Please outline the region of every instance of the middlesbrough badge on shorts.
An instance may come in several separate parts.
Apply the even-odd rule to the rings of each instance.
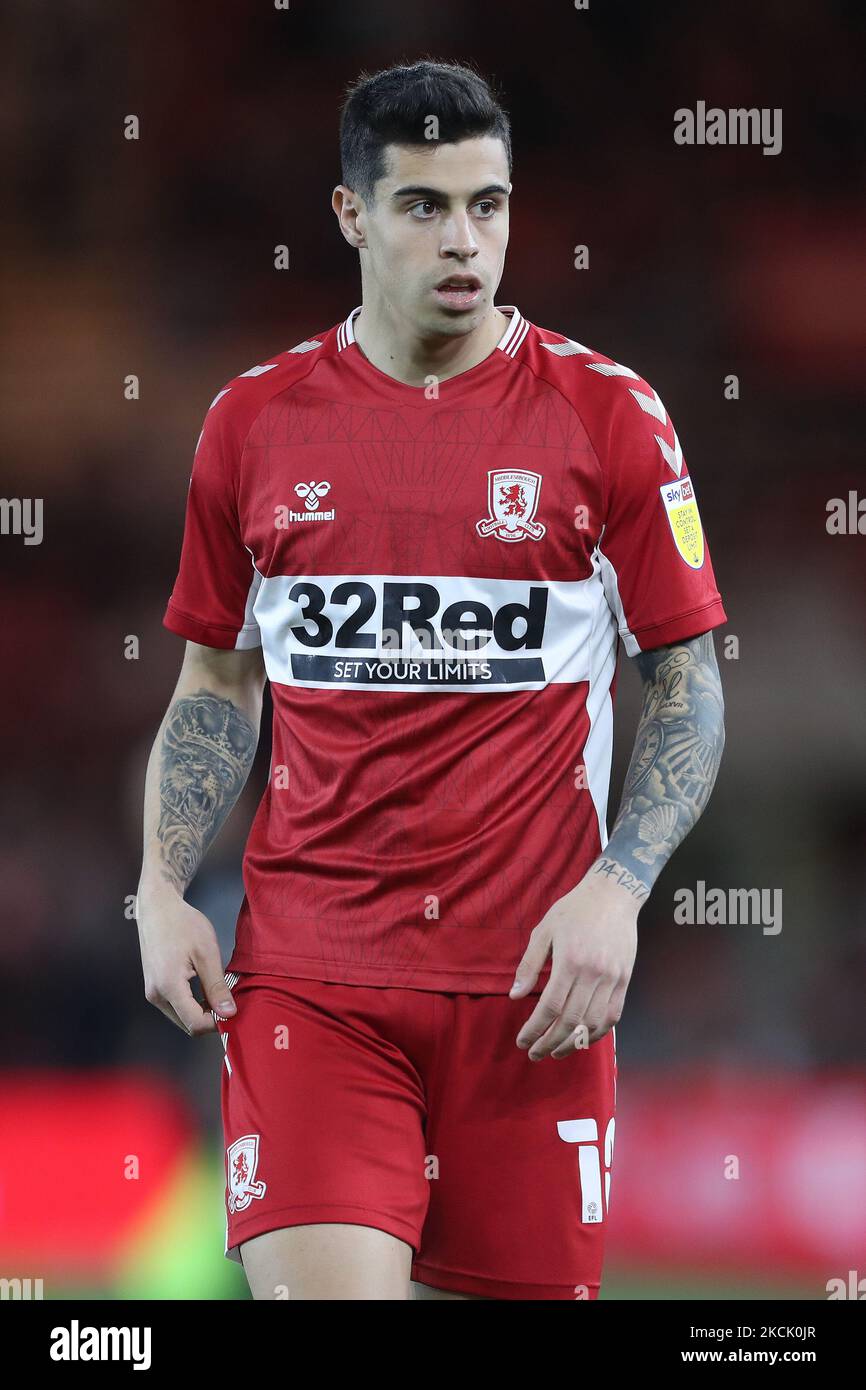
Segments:
[[[229,1192],[228,1207],[232,1214],[246,1209],[254,1198],[262,1198],[266,1191],[266,1183],[255,1179],[257,1167],[260,1136],[256,1134],[244,1136],[233,1143],[227,1150],[227,1176]]]
[[[526,539],[541,540],[547,528],[534,520],[538,505],[543,475],[527,470],[507,470],[493,470],[488,472],[488,516],[476,522],[476,531],[483,539],[492,535],[505,542],[516,542]]]

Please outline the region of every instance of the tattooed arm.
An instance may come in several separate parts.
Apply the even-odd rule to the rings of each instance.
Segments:
[[[708,632],[686,642],[642,653],[635,658],[644,686],[643,707],[619,813],[605,851],[590,871],[610,878],[643,902],[667,860],[696,823],[709,799],[715,781],[724,745],[723,698],[712,633]]]
[[[260,647],[249,651],[223,651],[188,642],[181,675],[152,750],[145,779],[144,850],[137,904],[146,998],[191,1035],[214,1030],[211,1007],[222,1013],[233,1011],[214,930],[206,918],[183,900],[185,892],[246,782],[256,751],[265,678]],[[204,1008],[194,998],[188,982],[198,974],[208,1007]]]
[[[517,1046],[529,1048],[533,1061],[549,1055],[559,1058],[604,1036],[619,1019],[637,951],[637,915],[663,865],[699,818],[712,792],[724,744],[723,698],[711,632],[684,642],[639,654],[635,660],[645,685],[643,707],[619,812],[607,846],[578,885],[552,906],[534,930],[518,969],[511,997],[519,997],[531,987],[552,950],[551,974],[534,1011],[518,1035]]]

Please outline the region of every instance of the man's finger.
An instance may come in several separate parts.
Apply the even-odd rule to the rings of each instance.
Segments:
[[[586,988],[578,977],[568,996],[559,1016],[539,1039],[532,1045],[529,1055],[533,1062],[549,1055],[557,1048],[573,1039],[575,1031],[582,1022],[584,1014],[582,1001],[586,996]]]
[[[221,1016],[226,1017],[233,1015],[236,1009],[230,989],[226,981],[224,969],[217,944],[214,940],[210,945],[195,954],[194,963],[204,996],[210,1009]]]
[[[579,973],[573,983],[559,1016],[547,1030],[532,1046],[529,1054],[531,1060],[536,1061],[548,1055],[562,1043],[571,1038],[578,1026],[583,1023],[589,1006],[595,994],[593,978]]]
[[[517,1037],[517,1047],[529,1049],[549,1028],[560,1017],[574,982],[573,976],[564,966],[554,966],[549,979],[537,1002],[535,1009],[520,1031]]]
[[[604,1017],[608,1021],[603,1033],[606,1033],[616,1026],[623,1012],[625,998],[630,981],[626,979],[615,987],[605,1007]]]
[[[175,1011],[182,1025],[192,1037],[216,1031],[216,1023],[210,1011],[205,1009],[194,997],[188,978],[166,994],[166,1001]]]
[[[551,943],[542,932],[532,934],[523,956],[517,967],[514,983],[509,993],[510,998],[520,998],[535,984],[539,973],[547,958]]]
[[[187,1025],[180,1019],[172,1006],[166,1002],[158,1002],[154,1001],[154,1006],[174,1025],[188,1036],[190,1035]]]
[[[541,1040],[539,1047],[546,1046],[551,1056],[557,1059],[568,1055],[579,1048],[584,1048],[604,1036],[604,1021],[607,1017],[612,989],[611,981],[601,979],[586,1006],[578,1013],[570,1007],[571,1001],[566,1011],[572,1018],[576,1015],[576,1021],[572,1026],[557,1030],[558,1036],[551,1032],[550,1040],[546,1037]]]

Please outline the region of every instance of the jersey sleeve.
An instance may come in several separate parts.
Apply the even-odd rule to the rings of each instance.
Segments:
[[[621,393],[611,419],[605,456],[602,460],[606,499],[605,519],[598,545],[606,598],[616,618],[620,635],[628,655],[693,637],[726,621],[698,508],[695,490],[675,429],[655,390],[638,379]]]
[[[253,556],[243,542],[237,507],[237,482],[243,440],[238,437],[228,402],[218,396],[207,414],[194,457],[187,499],[183,539],[178,574],[162,621],[166,628],[196,643],[222,649],[248,649],[261,645],[261,635],[251,609],[262,577],[254,566]]]

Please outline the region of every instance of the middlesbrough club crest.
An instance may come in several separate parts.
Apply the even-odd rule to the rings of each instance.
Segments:
[[[494,470],[488,472],[488,516],[476,523],[476,532],[484,538],[492,535],[505,542],[517,542],[528,538],[538,541],[544,536],[546,527],[534,520],[538,505],[542,480],[541,474],[524,470]]]
[[[233,1214],[246,1209],[254,1198],[262,1198],[266,1191],[266,1183],[255,1178],[258,1161],[259,1134],[243,1136],[233,1143],[227,1150],[227,1172],[229,1192],[228,1203],[229,1211]]]

